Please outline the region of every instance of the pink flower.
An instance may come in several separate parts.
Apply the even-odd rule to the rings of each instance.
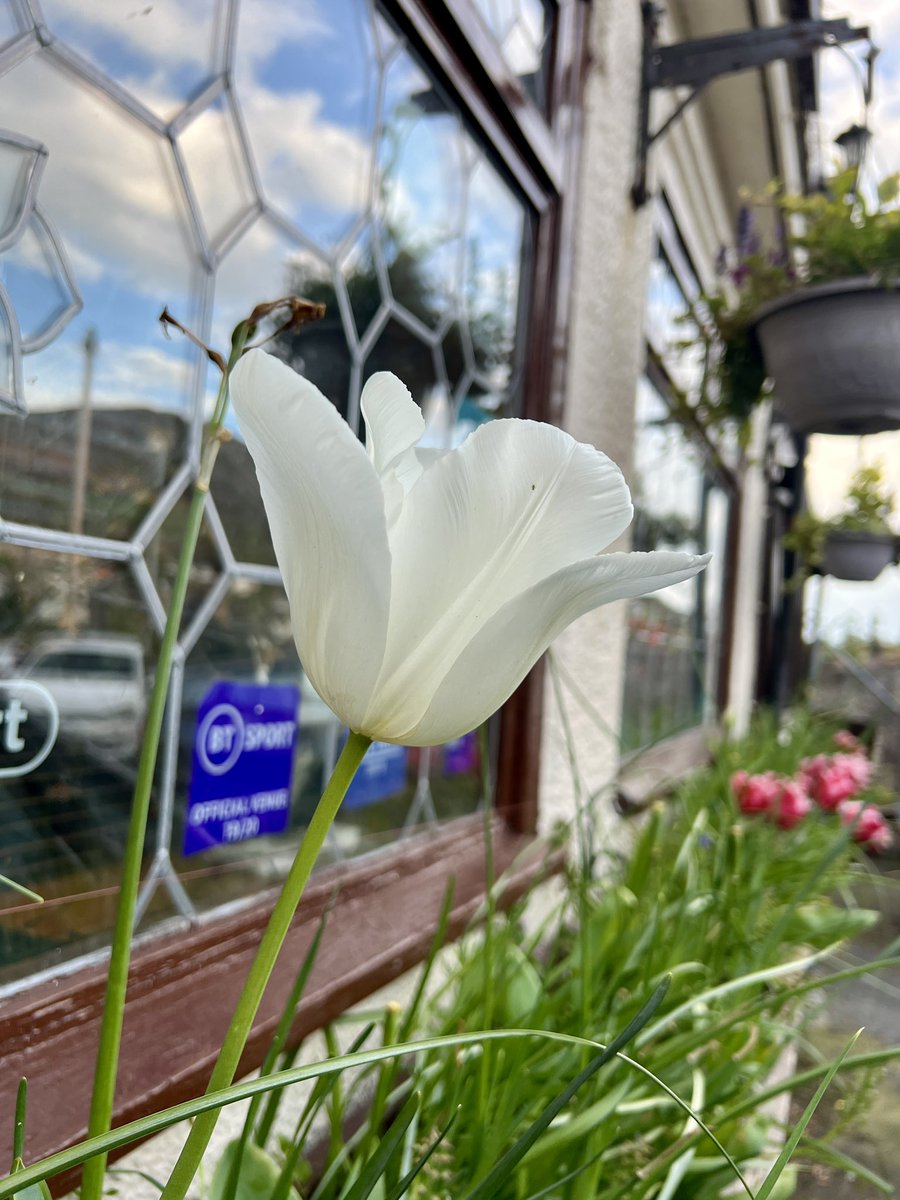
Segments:
[[[847,729],[843,729],[835,733],[833,740],[835,746],[838,750],[854,752],[855,751],[863,752],[862,746],[858,738]]]
[[[731,787],[741,811],[746,814],[756,814],[769,812],[781,791],[782,782],[771,772],[751,776],[745,771],[736,771],[731,779]]]
[[[822,755],[803,760],[796,779],[803,789],[826,811],[835,811],[840,803],[851,798],[868,783],[871,773],[871,765],[864,754],[857,752],[832,756]]]
[[[853,838],[864,845],[879,851],[887,849],[893,841],[892,833],[884,817],[875,805],[865,805],[859,800],[847,800],[840,805],[839,810],[842,822],[846,825],[853,825]]]
[[[872,771],[872,764],[862,751],[858,751],[850,753],[835,754],[832,761],[834,766],[844,770],[857,784],[860,789],[866,787],[871,779]]]
[[[793,828],[806,816],[813,806],[812,802],[800,784],[792,780],[784,780],[781,785],[775,816],[776,821],[780,828],[787,830]]]

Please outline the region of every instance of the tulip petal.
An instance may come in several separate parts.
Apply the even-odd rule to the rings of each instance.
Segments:
[[[295,639],[304,668],[320,696],[351,728],[358,729],[382,661],[390,600],[390,556],[381,487],[363,446],[327,399],[312,385],[275,357],[254,349],[241,359],[231,375],[231,396],[245,441],[255,462],[276,555],[289,598]]]
[[[410,745],[433,745],[458,737],[482,722],[504,703],[552,641],[574,620],[597,607],[611,601],[645,594],[690,578],[705,566],[711,556],[665,552],[608,554],[564,568],[506,604],[470,642],[439,685],[429,707],[415,726],[394,739]]]
[[[386,519],[390,528],[399,514],[405,496],[422,474],[423,468],[415,448],[425,429],[424,417],[405,385],[390,372],[378,372],[366,382],[361,397],[361,408],[366,427],[366,439],[369,456],[379,477],[384,494]]]
[[[421,720],[435,687],[479,630],[510,600],[561,569],[598,553],[627,527],[632,514],[629,492],[619,469],[608,457],[549,424],[503,419],[480,427],[458,448],[430,466],[410,492],[390,532],[392,559],[392,604],[385,660],[369,717],[389,716],[404,729]]]
[[[424,416],[405,385],[391,372],[378,372],[369,378],[363,388],[360,400],[361,411],[366,425],[366,439],[368,454],[379,477],[394,466],[420,440],[425,429]]]

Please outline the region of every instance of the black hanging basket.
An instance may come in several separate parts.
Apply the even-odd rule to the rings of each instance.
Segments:
[[[810,286],[771,301],[757,312],[754,327],[761,347],[767,375],[775,382],[775,410],[795,432],[862,435],[900,428],[900,281],[878,282],[862,278]]]
[[[826,537],[821,573],[845,580],[860,581],[874,581],[884,569],[896,560],[896,538],[891,534],[881,534],[845,531],[832,531]]]

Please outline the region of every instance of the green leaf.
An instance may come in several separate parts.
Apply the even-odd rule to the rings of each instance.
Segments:
[[[24,1166],[23,1162],[27,1100],[27,1079],[23,1077],[18,1084],[14,1116],[13,1141],[13,1160],[10,1173],[15,1173]]]
[[[234,1194],[236,1200],[270,1200],[280,1174],[279,1168],[272,1158],[254,1142],[244,1143],[242,1153],[240,1139],[229,1143],[218,1163],[213,1178],[209,1200],[223,1200],[228,1187],[236,1157],[241,1152],[240,1169],[237,1176],[237,1185]],[[288,1194],[291,1200],[299,1200],[299,1194],[292,1186]]]
[[[108,1176],[135,1176],[140,1178],[154,1187],[161,1193],[164,1189],[165,1184],[147,1172],[137,1169],[129,1168],[111,1167],[106,1172]]]
[[[900,191],[900,173],[895,172],[879,182],[877,189],[878,200],[880,204],[885,205],[891,203],[897,199]]]
[[[778,1200],[782,1197],[788,1196],[794,1191],[776,1193],[776,1187],[792,1155],[827,1088],[862,1031],[860,1029],[849,1041],[841,1054],[831,1065],[805,1110],[799,1122],[792,1131],[776,1161],[756,1195],[756,1200]],[[785,1178],[790,1180],[790,1172]]]
[[[14,1193],[12,1200],[52,1200],[51,1194],[48,1185],[43,1180],[41,1182],[29,1185],[23,1189]]]
[[[814,1139],[803,1139],[802,1146],[803,1156],[836,1168],[848,1174],[856,1176],[889,1197],[894,1195],[894,1189],[891,1183],[854,1158],[833,1146]]]
[[[467,1194],[466,1200],[489,1200],[496,1195],[497,1185],[508,1178],[512,1170],[580,1088],[586,1082],[645,1026],[661,1003],[668,989],[670,980],[666,977],[627,1027],[555,1098],[477,1186]]]
[[[259,1093],[339,1073],[349,1068],[362,1067],[390,1058],[480,1043],[488,1041],[526,1038],[551,1041],[574,1046],[596,1048],[600,1043],[573,1035],[538,1029],[505,1029],[448,1035],[420,1040],[393,1047],[381,1047],[313,1064],[306,1064],[262,1078],[246,1080],[150,1114],[51,1155],[25,1168],[26,1182],[31,1183],[48,1178],[79,1165],[99,1154],[105,1154],[150,1136],[184,1120],[249,1098]],[[15,1194],[13,1178],[0,1180],[0,1200],[7,1200]]]

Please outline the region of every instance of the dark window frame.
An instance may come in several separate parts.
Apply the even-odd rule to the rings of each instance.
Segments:
[[[728,504],[726,527],[726,559],[724,565],[720,632],[716,666],[717,678],[715,701],[718,714],[727,708],[736,604],[739,538],[741,512],[741,491],[736,474],[726,462],[708,432],[701,425],[694,429],[683,424],[684,434],[701,454],[704,464],[704,506],[709,486],[717,486],[726,497]],[[656,199],[654,207],[654,253],[664,257],[700,329],[709,329],[708,315],[701,294],[700,277],[681,232],[677,216],[668,196],[663,192]],[[663,361],[659,347],[654,347],[646,336],[644,374],[667,406],[675,386]]]
[[[386,0],[385,8],[463,110],[534,211],[534,251],[527,294],[532,298],[524,324],[523,415],[559,423],[563,408],[567,335],[574,260],[572,241],[589,9],[585,0],[557,0],[548,122],[510,71],[469,0]],[[426,954],[449,881],[457,880],[449,932],[455,937],[476,914],[484,892],[485,850],[482,818],[475,815],[357,861],[317,872],[301,908],[240,1067],[244,1072],[258,1066],[297,961],[326,903],[334,901],[318,984],[309,990],[291,1034],[293,1042],[415,965]],[[114,1123],[118,1124],[201,1091],[211,1067],[218,1018],[227,1020],[234,1002],[226,987],[201,1012],[206,1038],[195,1021],[193,1044],[180,1039],[175,1014],[197,1011],[196,988],[242,977],[274,899],[271,890],[235,912],[207,917],[186,932],[162,931],[140,939],[133,956]],[[93,960],[57,978],[27,986],[0,1005],[0,1060],[6,1069],[0,1084],[0,1111],[10,1111],[18,1077],[26,1073],[31,1083],[27,1157],[33,1161],[82,1137],[87,1118],[84,1089],[91,1079],[106,965]],[[536,845],[543,672],[540,662],[502,709],[497,754],[493,845],[497,871],[510,871],[502,902],[510,903],[545,872],[562,868],[562,856]],[[162,990],[168,1015],[153,1039],[136,1036],[144,1013],[155,1009],[158,1019]],[[357,918],[377,893],[380,921],[361,941]],[[77,1172],[53,1181],[54,1194],[62,1194],[77,1182]],[[533,855],[522,865],[522,854],[531,846]]]

